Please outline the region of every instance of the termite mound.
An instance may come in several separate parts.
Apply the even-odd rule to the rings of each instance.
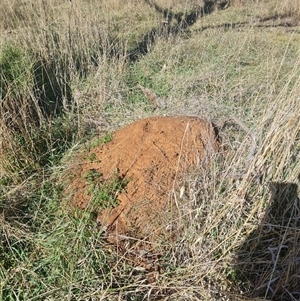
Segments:
[[[211,122],[197,117],[179,116],[177,117],[152,117],[136,121],[129,125],[114,132],[108,141],[92,147],[79,154],[70,166],[67,172],[70,179],[67,190],[70,195],[70,205],[83,209],[90,206],[96,211],[99,224],[106,229],[107,239],[113,243],[119,243],[127,237],[154,242],[162,236],[172,235],[168,232],[169,219],[174,217],[176,205],[171,202],[170,193],[176,189],[183,173],[189,170],[207,166],[212,155],[220,149],[220,143],[217,129]],[[109,190],[109,185],[116,188]],[[107,195],[101,193],[106,189]],[[105,201],[105,197],[110,199]]]

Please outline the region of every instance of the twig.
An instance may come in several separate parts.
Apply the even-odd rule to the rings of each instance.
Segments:
[[[149,89],[142,86],[138,83],[137,85],[142,91],[146,97],[150,100],[151,104],[155,107],[159,107],[164,108],[165,106],[165,101],[157,96],[156,94]]]
[[[239,125],[246,133],[251,139],[252,143],[246,160],[245,161],[245,170],[241,173],[236,174],[232,175],[226,175],[226,177],[230,177],[234,178],[243,179],[247,173],[250,165],[254,158],[257,146],[256,141],[256,137],[254,133],[240,120],[236,117],[235,116],[231,116],[231,117],[227,119],[216,124],[217,128],[221,131],[225,126],[231,122],[233,122]],[[259,181],[260,181],[260,175],[255,175],[255,179]]]
[[[233,121],[241,127],[251,139],[252,142],[246,162],[247,165],[251,165],[250,164],[254,157],[257,146],[256,141],[256,137],[253,131],[252,131],[240,120],[236,117],[235,116],[231,116],[231,117],[223,121],[218,123],[217,126],[219,130],[222,130],[228,123]]]

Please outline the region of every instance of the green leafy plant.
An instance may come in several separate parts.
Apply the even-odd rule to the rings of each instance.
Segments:
[[[88,155],[87,158],[88,161],[93,162],[97,160],[97,157],[95,153],[92,153]]]
[[[107,143],[111,141],[113,136],[112,137],[112,133],[108,133],[104,135],[104,136],[94,140],[94,142],[93,140],[90,146],[92,148],[99,146],[102,144],[103,144]]]
[[[88,183],[94,188],[95,183],[99,180],[102,175],[102,174],[98,172],[94,169],[89,170],[85,175],[85,178]]]
[[[92,195],[93,203],[93,207],[95,207],[99,210],[107,208],[115,208],[119,204],[119,200],[117,198],[118,194],[124,190],[129,181],[130,180],[121,177],[115,174],[113,177],[108,180],[104,180],[101,173],[94,169],[90,169],[85,175],[85,179],[89,185],[88,194]]]

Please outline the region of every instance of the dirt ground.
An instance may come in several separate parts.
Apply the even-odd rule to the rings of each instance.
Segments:
[[[182,173],[207,164],[211,155],[217,151],[219,147],[217,131],[211,123],[200,118],[183,116],[181,117],[153,117],[137,121],[113,133],[110,141],[90,148],[81,153],[77,158],[68,172],[71,179],[68,189],[71,194],[71,204],[76,207],[83,208],[90,206],[97,212],[97,220],[106,230],[109,241],[113,243],[119,243],[129,237],[135,240],[152,243],[163,237],[169,239],[173,236],[177,229],[173,229],[171,220],[177,218],[176,198],[172,197],[180,182]],[[121,184],[114,190],[110,190],[111,197],[110,202],[107,206],[95,202],[95,194],[99,194],[101,189],[95,190],[98,184],[100,188],[100,182],[105,183],[119,182]]]

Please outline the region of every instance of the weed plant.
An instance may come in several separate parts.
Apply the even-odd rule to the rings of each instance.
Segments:
[[[299,275],[300,226],[299,221],[300,129],[300,42],[299,31],[300,9],[298,0],[243,1],[192,1],[114,1],[75,0],[63,2],[55,0],[41,1],[2,0],[0,8],[0,235],[0,300],[222,300],[253,300],[258,297],[273,300],[296,300],[300,298]],[[108,133],[134,120],[153,115],[197,115],[217,122],[233,115],[241,119],[256,133],[257,147],[254,157],[246,162],[250,141],[244,133],[229,125],[221,134],[225,152],[216,157],[209,169],[186,174],[170,197],[180,208],[180,219],[171,221],[169,227],[176,230],[177,239],[173,244],[158,241],[164,248],[159,276],[151,281],[146,271],[132,265],[116,251],[108,247],[104,240],[103,230],[94,220],[92,211],[88,209],[77,214],[71,213],[62,205],[64,180],[62,175],[65,168],[61,158],[74,151],[78,145],[95,134]],[[167,101],[166,108],[153,111],[136,87],[136,81],[152,89]],[[99,186],[99,195],[107,190]],[[112,137],[107,135],[105,142]]]

